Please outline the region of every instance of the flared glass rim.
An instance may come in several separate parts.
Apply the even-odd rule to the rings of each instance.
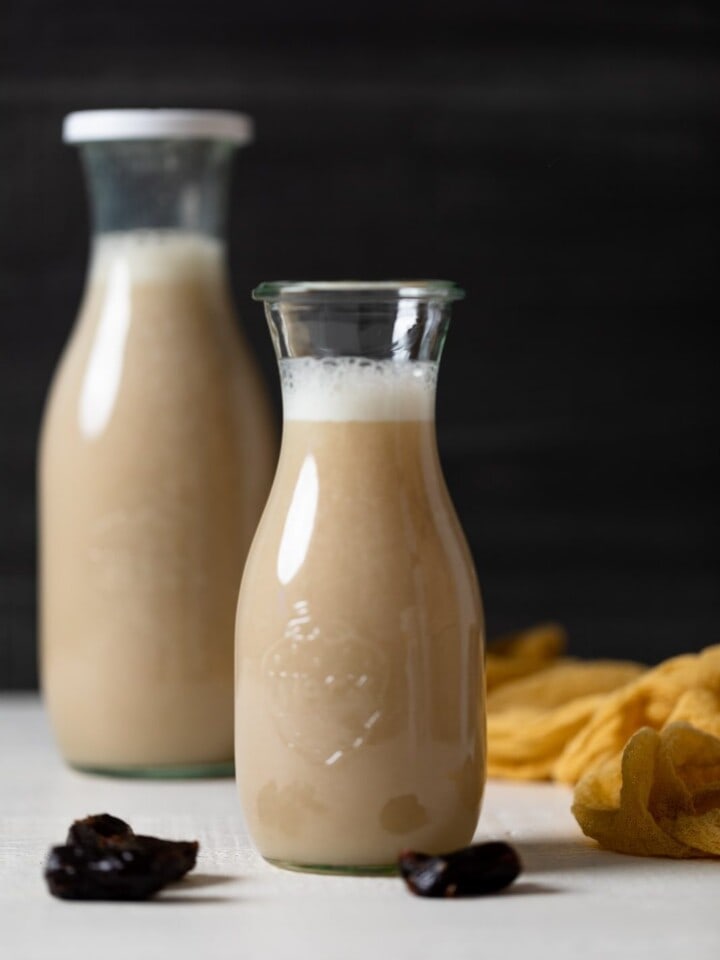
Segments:
[[[279,281],[263,282],[253,289],[252,298],[259,302],[289,300],[295,302],[351,302],[360,300],[383,301],[394,301],[398,299],[455,301],[464,298],[465,292],[452,281],[440,280],[396,280],[374,281],[343,280],[339,281]]]

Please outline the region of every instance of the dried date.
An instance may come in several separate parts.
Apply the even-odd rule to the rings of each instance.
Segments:
[[[45,867],[45,878],[52,895],[65,899],[104,900],[141,900],[150,897],[167,884],[178,880],[194,867],[198,850],[198,842],[172,841],[135,834],[127,823],[106,813],[76,821],[71,825],[65,845],[51,848]]]
[[[509,886],[521,872],[521,862],[514,848],[505,842],[497,841],[472,846],[441,855],[432,855],[411,851],[404,851],[399,855],[398,866],[409,889],[416,895],[427,897],[468,897],[485,895],[497,892]]]

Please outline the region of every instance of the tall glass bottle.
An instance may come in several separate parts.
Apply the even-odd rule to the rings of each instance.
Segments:
[[[485,770],[482,608],[472,560],[445,485],[437,452],[434,417],[436,377],[451,304],[462,292],[446,282],[366,284],[336,283],[266,284],[254,291],[265,307],[280,367],[284,412],[283,440],[274,484],[247,561],[239,597],[236,631],[236,766],[241,797],[251,834],[263,856],[277,864],[317,870],[374,871],[393,865],[402,847],[437,852],[467,844],[476,828]]]
[[[79,315],[50,390],[41,434],[39,468],[41,677],[45,700],[60,749],[71,765],[91,770],[138,775],[185,775],[230,772],[233,746],[233,622],[237,591],[247,550],[271,481],[275,443],[264,389],[235,319],[225,264],[224,211],[233,149],[252,139],[251,121],[242,115],[205,111],[119,111],[87,111],[66,117],[64,140],[80,144],[93,212],[93,237],[85,290]]]

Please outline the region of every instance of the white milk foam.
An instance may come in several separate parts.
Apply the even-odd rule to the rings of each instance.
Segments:
[[[437,364],[431,362],[382,360],[374,361],[355,357],[282,359],[280,369],[285,420],[322,421],[407,421],[430,420],[434,418]]]
[[[178,230],[135,230],[113,232],[97,235],[93,242],[91,277],[92,282],[106,282],[110,275],[122,270],[132,278],[132,282],[167,282],[189,280],[194,281],[210,274],[215,278],[222,265],[222,247],[219,241],[201,234]]]

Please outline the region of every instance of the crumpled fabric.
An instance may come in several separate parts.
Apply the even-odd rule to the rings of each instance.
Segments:
[[[491,776],[519,779],[550,779],[575,785],[573,812],[584,832],[608,849],[630,854],[675,857],[720,856],[720,646],[673,658],[651,669],[626,661],[579,661],[561,655],[566,639],[561,627],[550,624],[507,637],[489,647],[488,664],[494,664],[488,695],[488,771]]]
[[[486,657],[486,683],[488,692],[500,685],[521,677],[532,674],[550,665],[564,651],[567,641],[566,630],[560,625],[555,623],[539,624],[526,630],[506,635],[496,639],[489,645]]]
[[[575,788],[573,812],[585,834],[595,839],[604,847],[628,854],[673,857],[677,858],[720,856],[720,739],[684,722],[673,722],[658,731],[646,726],[634,733],[620,754],[599,764],[584,775]]]

